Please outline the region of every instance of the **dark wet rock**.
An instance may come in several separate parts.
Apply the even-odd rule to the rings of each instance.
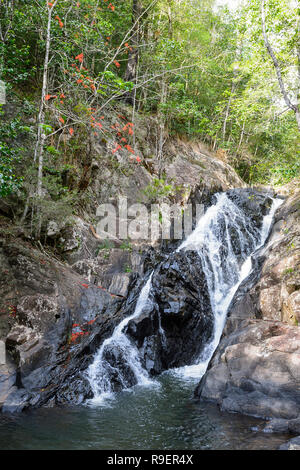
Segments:
[[[4,327],[0,332],[6,343],[7,355],[11,362],[1,366],[0,384],[1,404],[3,411],[19,411],[29,406],[41,406],[56,397],[60,404],[64,397],[59,397],[60,387],[63,391],[68,382],[69,395],[91,396],[87,385],[85,393],[77,391],[78,386],[75,377],[72,383],[69,378],[81,373],[92,358],[103,338],[109,336],[122,317],[119,313],[121,303],[104,290],[92,285],[69,267],[58,262],[44,257],[42,253],[21,242],[22,243],[7,243],[0,245],[0,254],[6,261],[0,268],[2,279],[11,279],[10,289],[5,292],[0,302],[3,308],[8,303],[12,306],[7,312],[6,322],[10,329],[8,333]]]
[[[152,288],[150,296],[151,301],[148,306],[138,318],[130,321],[127,328],[127,333],[136,343],[145,366],[151,374],[157,374],[167,369],[193,363],[200,354],[204,346],[213,333],[213,317],[208,292],[206,280],[201,264],[201,260],[196,252],[187,251],[175,253],[169,256],[167,260],[162,262],[154,274],[152,280]]]
[[[263,430],[263,432],[268,433],[287,433],[289,430],[289,421],[285,419],[276,419],[274,418],[269,421]]]
[[[105,362],[105,366],[108,370],[112,388],[113,391],[117,391],[134,386],[137,382],[136,376],[130,366],[124,359],[122,354],[122,350],[116,345],[106,349],[103,354],[103,358]]]
[[[274,195],[269,192],[264,192],[253,189],[236,188],[228,191],[226,193],[229,199],[231,199],[236,205],[242,209],[247,216],[257,228],[260,228],[262,224],[262,216],[266,215],[269,211],[271,207],[272,203],[272,196]]]
[[[17,413],[26,410],[30,406],[29,402],[32,397],[33,396],[24,389],[19,389],[16,387],[14,387],[11,392],[6,399],[2,407],[2,412],[5,413]]]
[[[79,405],[83,403],[88,399],[93,398],[93,393],[91,389],[90,385],[84,372],[79,372],[74,370],[75,374],[68,376],[68,379],[64,381],[64,383],[60,385],[59,389],[52,398],[47,400],[46,405],[50,406],[59,405],[65,405],[70,404],[75,405]]]
[[[151,374],[157,374],[166,369],[192,363],[199,358],[203,347],[212,335],[213,327],[213,318],[210,303],[206,278],[201,264],[201,260],[196,251],[165,253],[158,267],[154,271],[150,296],[151,301],[138,318],[133,320],[128,324],[127,332],[137,345],[146,368]],[[245,243],[241,244],[236,228],[233,223],[219,227],[220,233],[231,231],[232,244],[237,258],[244,260],[245,252],[250,254],[253,249],[253,240],[259,241],[259,233],[264,215],[269,211],[272,201],[269,195],[252,190],[228,190],[229,197],[250,217],[249,227],[244,228],[250,231],[245,234]],[[158,260],[149,249],[148,255],[149,259],[148,264],[153,267]],[[206,191],[206,196],[203,200],[210,203],[215,203],[215,196]],[[256,274],[252,277],[254,283],[262,261],[257,262]],[[223,259],[227,259],[226,243],[224,248]],[[199,193],[199,202],[203,195]],[[197,201],[197,191],[194,196]],[[237,243],[233,242],[236,236]],[[223,223],[221,218],[219,224]],[[228,272],[229,276],[233,274]]]
[[[294,434],[299,435],[300,431],[300,418],[293,419],[287,420],[289,419],[278,419],[272,418],[267,424],[263,431],[265,432],[276,433],[276,432],[280,433],[284,433],[289,432],[290,434]]]
[[[300,416],[299,418],[291,420],[288,423],[288,428],[289,432],[295,434],[299,434],[300,432]]]

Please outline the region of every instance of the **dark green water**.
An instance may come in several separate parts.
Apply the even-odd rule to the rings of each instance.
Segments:
[[[285,435],[274,435],[263,433],[264,422],[258,419],[220,412],[215,405],[193,401],[194,382],[187,382],[165,374],[160,378],[158,387],[133,389],[119,394],[105,406],[41,409],[21,414],[17,416],[0,415],[0,449],[65,449],[148,450],[245,449],[277,449],[279,445],[289,438]],[[259,430],[254,431],[253,427]]]

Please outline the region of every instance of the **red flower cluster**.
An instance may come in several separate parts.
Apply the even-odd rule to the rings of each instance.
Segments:
[[[17,309],[16,306],[12,305],[10,305],[8,306],[9,316],[10,316],[15,318],[17,313]]]

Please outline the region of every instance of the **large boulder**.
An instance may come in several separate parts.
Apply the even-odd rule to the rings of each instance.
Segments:
[[[210,368],[199,387],[198,392],[204,398],[217,401],[223,410],[237,412],[265,418],[274,417],[278,418],[293,419],[297,418],[300,413],[300,330],[280,323],[252,320],[247,326],[224,339],[221,344],[218,352],[213,360]]]
[[[279,449],[280,450],[300,450],[300,436],[293,438],[288,441],[280,446]]]

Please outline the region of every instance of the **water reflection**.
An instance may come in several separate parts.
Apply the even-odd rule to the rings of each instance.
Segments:
[[[148,449],[171,450],[221,449],[277,449],[280,444],[287,440],[287,436],[278,434],[274,435],[263,433],[264,422],[254,418],[220,412],[215,405],[196,402],[193,398],[194,383],[181,382],[180,378],[165,374],[159,380],[161,386],[152,388],[137,387],[115,395],[111,406],[41,409],[16,416],[0,415],[0,449],[76,449],[137,450]],[[251,428],[259,429],[256,433]]]

